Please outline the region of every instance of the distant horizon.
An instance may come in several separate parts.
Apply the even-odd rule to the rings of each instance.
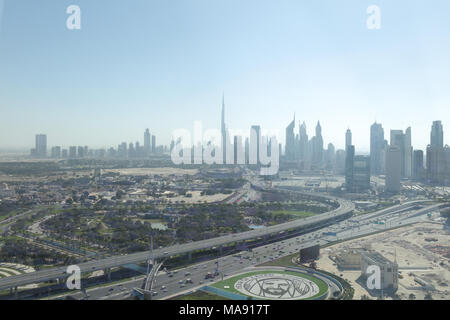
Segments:
[[[141,137],[128,141],[123,139],[123,140],[111,145],[105,144],[90,145],[89,143],[67,144],[54,144],[50,143],[51,137],[43,131],[35,134],[30,139],[31,143],[27,146],[0,146],[0,152],[9,151],[20,151],[26,152],[35,147],[34,140],[36,134],[45,134],[47,137],[47,149],[49,150],[55,146],[59,146],[64,149],[68,148],[71,146],[87,146],[91,149],[108,149],[112,147],[116,149],[118,145],[124,142],[134,144],[138,141],[142,146],[144,142],[143,136],[146,129],[145,127],[142,131]],[[355,146],[355,154],[365,155],[370,153],[370,147],[360,147],[354,144]],[[402,129],[393,129],[387,130],[383,126],[384,132],[384,138],[389,144],[390,130],[401,130],[405,133],[406,128]],[[345,150],[345,146],[339,147],[332,141],[324,141],[323,149],[327,150],[329,142],[333,144],[336,150]],[[150,134],[156,136],[156,146],[170,146],[171,141],[169,138],[167,143],[160,143],[156,134],[156,133],[150,131]],[[307,131],[308,137],[310,140],[315,134],[315,125]],[[429,143],[422,148],[414,146],[414,139],[412,139],[412,147],[416,150],[421,150],[425,151]],[[298,122],[296,119],[296,125],[294,129],[294,134],[297,135],[299,128]],[[442,123],[444,131],[444,146],[448,145],[445,140],[445,123]],[[283,136],[283,140],[277,142],[282,144],[284,151],[285,145],[285,140]],[[322,137],[324,134],[324,125],[318,120],[321,124],[322,130]],[[210,129],[215,129],[219,130],[219,128],[213,128],[207,127],[203,130]],[[355,135],[351,129],[352,135],[352,142]],[[368,135],[370,138],[370,126],[368,129]],[[285,130],[278,129],[279,134]],[[430,136],[431,128],[431,123],[430,126],[430,132],[428,132],[428,137]],[[344,137],[349,126],[343,133]],[[192,131],[192,128],[184,128],[190,131]],[[250,132],[250,125],[246,131]],[[414,128],[411,129],[414,135]],[[229,128],[233,130],[237,128]],[[226,129],[229,129],[228,124]],[[243,136],[248,137],[248,134]],[[306,126],[309,128],[307,123]]]

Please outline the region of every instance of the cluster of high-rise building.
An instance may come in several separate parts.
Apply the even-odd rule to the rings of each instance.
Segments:
[[[168,151],[166,146],[156,146],[156,135],[151,135],[149,129],[146,129],[144,133],[144,145],[142,146],[139,142],[131,143],[122,142],[117,148],[101,149],[89,149],[88,146],[70,146],[66,149],[64,149],[60,146],[53,146],[50,152],[50,157],[56,159],[71,159],[94,158],[102,158],[106,157],[117,158],[145,158],[150,156],[153,154],[160,154]],[[37,134],[35,140],[35,147],[31,151],[31,156],[35,158],[46,158],[49,156],[47,153],[47,136],[44,134]]]
[[[283,157],[282,167],[296,168],[302,170],[325,170],[332,171],[337,174],[344,174],[346,181],[346,189],[351,192],[360,192],[370,188],[370,175],[385,175],[385,182],[386,191],[399,193],[402,179],[411,179],[426,182],[433,184],[450,185],[450,147],[443,145],[443,130],[441,121],[433,121],[430,140],[425,156],[423,150],[413,150],[411,127],[406,128],[406,130],[390,130],[389,142],[386,140],[384,130],[381,124],[376,122],[370,126],[370,155],[357,155],[352,140],[352,133],[349,128],[345,133],[345,150],[336,150],[333,144],[329,143],[326,151],[323,147],[322,129],[318,121],[314,137],[308,139],[305,123],[299,124],[299,132],[295,135],[295,115],[293,120],[286,128],[285,151]]]
[[[277,146],[272,146],[272,141],[271,137],[262,136],[261,127],[258,125],[251,125],[248,138],[241,135],[234,135],[230,136],[230,131],[227,127],[225,121],[225,105],[224,98],[222,98],[222,103],[220,131],[220,142],[211,136],[209,141],[199,141],[192,143],[192,139],[189,145],[183,145],[183,137],[173,137],[170,146],[170,153],[174,150],[174,154],[182,155],[182,163],[199,164],[203,164],[203,154],[204,152],[213,158],[215,164],[238,165],[244,164],[251,165],[269,165],[262,163],[261,155],[270,163],[266,158],[273,156],[272,150],[280,152],[282,145],[277,143]]]
[[[370,175],[385,175],[385,190],[389,192],[399,192],[401,187],[401,179],[408,179],[426,182],[431,184],[450,185],[450,148],[443,145],[443,129],[441,121],[434,121],[432,125],[430,143],[427,147],[426,154],[426,162],[424,162],[424,154],[423,150],[414,150],[412,143],[411,128],[409,127],[405,130],[390,130],[390,142],[384,139],[384,131],[381,124],[375,122],[370,129],[370,155],[362,164],[362,158],[354,155],[354,146],[347,146],[346,153],[346,185],[349,190],[356,191],[366,189],[370,187]],[[364,183],[355,178],[355,172],[364,167],[366,178]],[[369,186],[367,183],[367,171],[370,170],[369,179]],[[348,130],[346,136],[346,142],[348,135]],[[358,165],[357,161],[361,161]]]
[[[284,160],[285,165],[289,165],[299,166],[300,169],[307,170],[319,169],[323,167],[330,167],[334,161],[335,153],[334,145],[330,143],[327,150],[324,150],[323,146],[322,129],[319,121],[317,124],[315,130],[315,135],[310,140],[308,137],[305,121],[301,125],[299,122],[299,130],[298,134],[295,134],[295,115],[293,120],[286,129],[286,138]]]
[[[426,165],[427,169],[426,174],[426,179],[431,183],[435,184],[439,184],[450,185],[450,147],[447,145],[444,146],[443,139],[443,127],[441,121],[434,121],[432,127],[430,138],[430,143],[427,147],[426,154]],[[420,154],[417,154],[418,162],[423,161],[423,156],[420,160]]]
[[[33,149],[31,149],[31,155],[34,157],[40,158],[44,158],[47,157],[47,136],[44,134],[37,134],[35,137],[35,148]]]
[[[385,138],[384,130],[381,124],[376,122],[370,126],[370,155],[357,155],[352,140],[352,133],[349,128],[345,133],[345,150],[337,149],[330,142],[325,150],[322,134],[322,129],[319,120],[315,128],[315,135],[309,139],[305,122],[299,124],[299,131],[295,133],[296,115],[286,128],[285,147],[283,155],[281,143],[277,146],[281,159],[281,168],[294,168],[306,171],[320,171],[325,170],[345,175],[346,187],[349,192],[360,192],[370,188],[370,175],[385,175],[385,190],[389,192],[400,192],[401,179],[411,179],[439,185],[450,185],[450,146],[444,146],[443,137],[443,127],[441,121],[433,121],[430,137],[430,143],[427,147],[425,155],[423,150],[414,150],[412,145],[411,126],[404,130],[390,130],[389,143]],[[152,154],[168,152],[168,147],[156,145],[156,138],[147,128],[144,133],[144,144],[123,142],[116,148],[92,150],[85,146],[72,146],[67,149],[56,146],[51,149],[51,158],[67,158],[71,159],[91,157],[140,158],[148,157]],[[222,97],[221,128],[221,148],[224,164],[260,164],[261,133],[261,127],[257,125],[251,126],[250,137],[254,136],[255,146],[249,146],[249,137],[243,145],[241,136],[233,136],[231,141],[225,122],[225,103]],[[39,158],[47,158],[47,138],[45,134],[37,134],[35,142],[35,148],[31,150],[31,156]],[[267,141],[267,156],[271,151],[271,141]],[[172,141],[170,147],[170,152],[178,142]],[[195,158],[195,146],[192,146],[192,154]]]

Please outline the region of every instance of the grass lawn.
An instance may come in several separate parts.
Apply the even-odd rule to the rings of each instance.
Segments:
[[[279,214],[289,215],[298,218],[305,218],[311,216],[316,215],[316,213],[304,211],[288,210],[275,210],[269,212],[275,215],[281,215]]]
[[[198,291],[182,296],[178,296],[173,298],[173,300],[229,300],[229,299],[210,293],[199,290]]]
[[[299,253],[295,253],[287,256],[284,256],[280,258],[273,261],[269,261],[261,264],[257,266],[271,266],[290,267],[299,267],[298,265],[292,262],[292,259],[297,256],[299,255]]]
[[[213,287],[228,291],[237,294],[244,295],[243,293],[235,289],[234,286],[235,282],[243,278],[259,274],[275,273],[276,274],[287,274],[296,276],[304,278],[313,282],[319,287],[319,293],[310,298],[304,299],[307,300],[312,299],[316,297],[320,296],[325,293],[328,289],[327,284],[323,281],[319,279],[302,273],[290,271],[266,270],[262,271],[250,272],[236,276],[230,278],[216,283],[212,284]],[[227,286],[230,288],[225,288]]]

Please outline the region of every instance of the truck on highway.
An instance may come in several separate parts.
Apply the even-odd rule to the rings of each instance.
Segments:
[[[209,272],[205,275],[205,279],[212,279],[219,275],[219,272],[217,270],[213,273]]]

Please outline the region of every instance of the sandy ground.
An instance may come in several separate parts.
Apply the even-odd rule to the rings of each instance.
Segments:
[[[179,176],[186,175],[190,175],[190,176],[194,175],[199,171],[196,169],[190,169],[174,168],[165,167],[161,168],[136,168],[114,169],[106,169],[103,173],[112,172],[119,173],[122,175],[132,175],[136,176],[155,175],[167,176],[172,174]]]
[[[0,276],[5,277],[13,275],[19,275],[19,274],[35,272],[35,270],[33,267],[15,263],[0,262]],[[31,284],[29,285],[18,288],[21,289],[28,289],[35,288],[38,286],[35,284]]]
[[[373,249],[392,261],[396,260],[399,266],[399,287],[396,293],[403,299],[408,299],[410,294],[414,294],[417,299],[424,299],[427,292],[431,293],[433,299],[440,300],[450,300],[450,233],[444,230],[442,224],[422,223],[415,225],[393,230],[379,234],[357,239],[342,243],[323,249],[317,267],[338,275],[351,282],[355,290],[354,299],[360,299],[363,294],[369,296],[368,291],[356,281],[361,275],[361,270],[338,270],[334,262],[329,258],[329,254],[335,254],[344,249],[357,248],[369,245]],[[427,290],[415,280],[421,280],[434,287],[434,291],[430,286]]]
[[[188,191],[188,193],[192,194],[192,197],[178,196],[171,198],[167,198],[167,200],[172,202],[173,203],[177,201],[183,201],[186,203],[198,203],[198,201],[203,202],[209,202],[207,203],[222,201],[231,195],[232,194],[222,194],[220,193],[212,195],[205,195],[201,196],[201,191]]]

